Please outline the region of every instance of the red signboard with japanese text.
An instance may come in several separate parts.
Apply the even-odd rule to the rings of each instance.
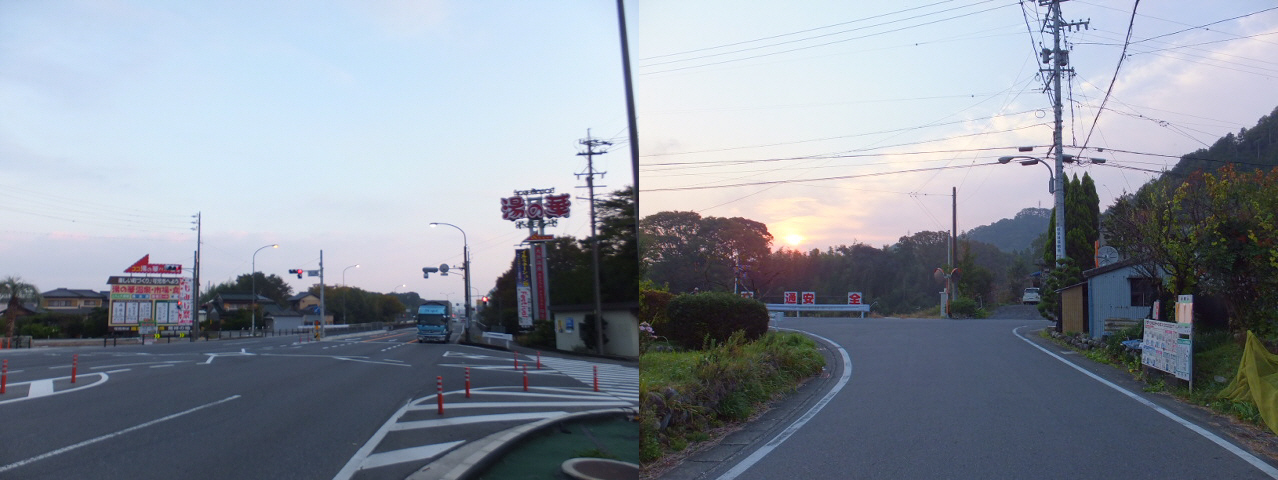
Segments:
[[[534,303],[536,310],[536,319],[549,319],[549,295],[547,255],[545,243],[539,242],[533,244],[531,248],[532,254],[532,264]]]
[[[848,305],[861,305],[863,298],[861,292],[848,292]]]
[[[792,291],[788,291],[783,293],[783,304],[798,304],[798,292]]]
[[[801,304],[815,304],[815,292],[803,292],[801,295]]]
[[[570,210],[571,202],[569,193],[558,195],[549,195],[539,198],[532,198],[521,196],[514,196],[501,199],[501,207],[503,220],[515,221],[523,219],[538,220],[556,218],[566,218],[570,216]]]
[[[147,254],[124,271],[126,273],[144,273],[167,274],[182,274],[182,264],[153,264],[149,263],[149,254]]]

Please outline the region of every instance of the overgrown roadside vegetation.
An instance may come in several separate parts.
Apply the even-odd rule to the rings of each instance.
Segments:
[[[645,320],[642,326],[640,366],[640,459],[645,469],[667,457],[714,438],[715,429],[748,420],[770,401],[794,389],[820,372],[825,363],[814,341],[800,333],[766,332],[767,320],[766,311],[759,302],[724,293],[708,293],[674,296],[648,286],[641,288],[641,313]],[[726,324],[735,325],[731,330],[720,328]]]
[[[1194,388],[1192,393],[1185,382],[1157,371],[1149,372],[1142,368],[1139,351],[1125,346],[1121,342],[1143,337],[1141,327],[1137,326],[1122,330],[1101,340],[1088,339],[1085,335],[1072,332],[1058,334],[1046,328],[1040,334],[1093,360],[1123,369],[1146,385],[1144,391],[1165,393],[1187,403],[1207,408],[1219,414],[1225,415],[1252,426],[1268,430],[1255,404],[1249,401],[1237,402],[1218,397],[1218,393],[1235,377],[1243,354],[1243,348],[1233,336],[1225,331],[1195,333],[1193,366]]]

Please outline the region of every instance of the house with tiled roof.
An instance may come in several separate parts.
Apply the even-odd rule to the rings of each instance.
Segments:
[[[105,292],[86,289],[77,289],[59,288],[41,294],[40,308],[53,313],[78,314],[87,315],[97,308],[105,308],[109,301],[109,293]]]

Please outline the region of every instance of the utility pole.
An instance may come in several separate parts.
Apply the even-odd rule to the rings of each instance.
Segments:
[[[1066,258],[1065,249],[1065,194],[1063,168],[1064,161],[1062,123],[1063,105],[1061,80],[1063,72],[1073,73],[1072,68],[1067,68],[1069,52],[1061,48],[1063,30],[1067,29],[1088,28],[1090,20],[1084,21],[1064,22],[1059,5],[1063,0],[1039,0],[1039,5],[1048,7],[1048,13],[1043,23],[1045,30],[1050,30],[1053,35],[1053,49],[1042,48],[1041,57],[1043,63],[1050,63],[1051,84],[1054,116],[1053,150],[1055,162],[1055,175],[1054,180],[1056,220],[1055,231],[1055,257],[1058,264]]]
[[[191,305],[192,315],[193,317],[192,322],[193,326],[191,334],[191,341],[194,342],[199,333],[200,327],[199,309],[200,289],[199,284],[200,254],[202,230],[202,224],[201,211],[194,215],[197,234],[197,247],[195,254],[193,268],[193,299]]]
[[[952,187],[952,226],[949,251],[951,252],[950,259],[951,277],[953,272],[957,270],[956,266],[958,254],[957,249],[957,204],[956,187]],[[952,279],[947,276],[947,289],[949,297],[949,304],[951,304],[956,297],[955,288]]]
[[[617,0],[617,5],[624,83],[628,117],[629,137],[629,148],[631,156],[631,163],[633,192],[632,199],[635,220],[639,220],[639,142],[636,118],[628,42],[628,35],[626,26],[624,0]],[[633,233],[637,236],[637,222]]]
[[[325,302],[325,288],[324,275],[323,252],[324,251],[320,250],[319,264],[320,290],[319,318],[318,323],[319,337],[321,340],[324,336],[324,326],[326,321]]]
[[[597,225],[594,177],[597,173],[602,177],[607,172],[596,172],[593,166],[593,156],[608,153],[604,151],[596,151],[595,148],[611,145],[611,143],[603,140],[592,139],[589,128],[586,139],[579,141],[580,144],[585,146],[586,150],[577,154],[581,156],[587,156],[587,168],[585,172],[574,175],[586,178],[590,208],[590,217],[592,246],[594,307],[597,353],[604,354],[603,325],[601,298],[599,240],[597,232]]]

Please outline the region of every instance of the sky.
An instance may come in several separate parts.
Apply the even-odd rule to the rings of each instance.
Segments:
[[[61,287],[106,290],[106,280],[148,254],[152,262],[192,265],[197,246],[193,215],[201,215],[201,286],[225,282],[254,270],[281,276],[298,292],[318,279],[289,276],[287,269],[318,269],[322,249],[327,283],[461,301],[461,276],[421,278],[422,266],[461,265],[462,233],[430,222],[449,222],[464,230],[472,255],[474,297],[491,289],[527,233],[500,217],[500,200],[518,190],[547,187],[574,194],[573,213],[548,233],[581,238],[589,235],[580,140],[590,135],[613,143],[596,159],[598,193],[606,194],[632,184],[616,2],[593,0],[486,1],[378,0],[177,2],[130,0],[0,2],[0,275],[15,275],[45,291]],[[1051,142],[1052,107],[1039,72],[1045,7],[1011,0],[911,0],[902,2],[647,0],[628,3],[626,14],[639,136],[641,215],[676,210],[765,222],[780,247],[811,249],[859,242],[881,247],[918,231],[949,229],[952,188],[956,189],[959,232],[1011,217],[1026,207],[1052,207],[1047,168],[995,162],[1025,145],[1044,157]],[[1093,176],[1104,208],[1189,153],[1254,123],[1278,106],[1278,11],[1269,1],[1163,1],[1134,3],[1073,0],[1062,4],[1066,21],[1088,21],[1065,34],[1073,74],[1065,82],[1064,151],[1108,162],[1067,166],[1066,173]]]
[[[997,164],[998,157],[1021,154],[1016,147],[1035,146],[1027,155],[1045,157],[1052,142],[1053,111],[1041,72],[1040,51],[1053,42],[1041,23],[1048,10],[1035,1],[957,0],[757,2],[650,0],[627,6],[639,128],[641,216],[664,211],[695,211],[703,216],[742,217],[766,223],[777,248],[818,249],[861,242],[879,248],[918,231],[949,231],[953,188],[956,192],[958,232],[1012,217],[1026,207],[1053,207],[1048,187],[1051,170],[1040,165]],[[1066,166],[1066,175],[1092,175],[1104,210],[1123,192],[1132,192],[1183,156],[1255,123],[1278,107],[1278,11],[1272,1],[1245,0],[1218,2],[1173,0],[1141,3],[1074,0],[1061,4],[1066,22],[1087,21],[1064,32],[1073,74],[1062,84],[1064,153],[1107,162]]]
[[[550,188],[573,195],[572,212],[547,234],[585,238],[590,231],[580,143],[588,135],[614,143],[595,160],[597,195],[605,195],[632,184],[616,4],[584,1],[296,0],[189,2],[129,0],[0,1],[0,276],[16,276],[46,292],[58,288],[108,290],[107,280],[149,254],[151,263],[182,264],[189,274],[198,246],[193,216],[200,214],[201,288],[256,271],[281,276],[299,293],[320,280],[289,275],[288,269],[319,269],[322,250],[326,285],[344,284],[375,292],[416,292],[424,298],[463,301],[462,275],[422,277],[422,266],[462,266],[463,232],[472,258],[472,296],[488,293],[528,233],[501,217],[500,200],[519,190]]]

